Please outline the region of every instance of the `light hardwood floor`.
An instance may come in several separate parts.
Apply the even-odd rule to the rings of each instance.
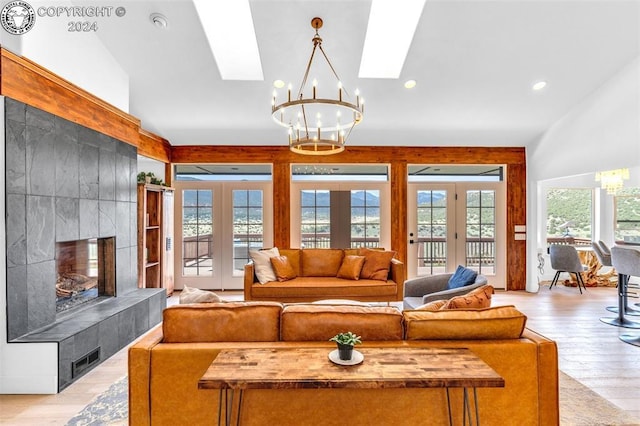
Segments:
[[[589,288],[581,296],[577,289],[560,285],[551,290],[543,286],[538,293],[516,292],[496,292],[492,305],[513,304],[528,316],[527,326],[556,341],[559,348],[559,366],[562,371],[589,387],[602,396],[639,419],[638,403],[640,399],[640,348],[619,341],[618,335],[635,331],[610,326],[598,321],[600,317],[616,315],[604,310],[606,306],[615,305],[617,290],[613,288]],[[55,395],[0,395],[0,425],[63,425],[95,397],[106,390],[114,382],[127,374],[127,349],[125,348],[59,394]],[[242,299],[242,293],[226,291],[219,294],[230,301]],[[177,295],[167,300],[169,305],[177,303]],[[640,334],[640,330],[634,332]]]

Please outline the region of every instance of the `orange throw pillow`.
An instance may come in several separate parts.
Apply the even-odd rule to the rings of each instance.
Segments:
[[[275,273],[277,280],[281,282],[289,280],[297,277],[297,275],[291,264],[286,256],[275,256],[270,258],[271,263]]]
[[[432,301],[416,308],[414,309],[416,310],[433,311],[437,311],[442,309],[448,302],[447,300],[435,300],[437,301]]]
[[[465,295],[457,296],[450,299],[445,306],[442,307],[443,310],[450,309],[483,308],[487,308],[491,306],[491,298],[494,293],[494,289],[491,285],[487,284],[473,290]]]
[[[360,274],[365,261],[365,257],[363,256],[349,255],[345,256],[339,269],[337,275],[338,278],[348,279],[353,280],[357,280],[360,278]]]
[[[392,258],[394,257],[396,251],[390,251],[372,250],[364,248],[359,249],[359,255],[366,257],[360,274],[360,278],[387,281]]]

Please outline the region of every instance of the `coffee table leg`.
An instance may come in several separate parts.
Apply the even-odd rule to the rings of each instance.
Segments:
[[[463,390],[463,425],[466,425],[467,418],[470,426],[474,424],[473,422],[472,411],[476,411],[475,412],[475,425],[478,426],[480,425],[479,418],[479,414],[477,394],[477,388],[473,387],[473,410],[470,405],[468,389],[465,387]]]
[[[446,391],[446,393],[448,410],[449,422],[449,426],[453,426],[452,416],[451,403],[450,398],[449,389],[447,386]]]

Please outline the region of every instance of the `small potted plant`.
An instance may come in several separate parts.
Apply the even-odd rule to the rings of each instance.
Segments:
[[[350,331],[346,331],[348,332],[340,333],[331,338],[330,341],[333,341],[337,343],[339,354],[339,358],[344,361],[351,360],[353,352],[354,346],[358,344],[362,343],[361,337]]]
[[[153,172],[139,172],[137,176],[137,182],[140,183],[145,183],[150,184],[148,183],[159,185],[164,185],[164,184],[161,179],[157,178]]]

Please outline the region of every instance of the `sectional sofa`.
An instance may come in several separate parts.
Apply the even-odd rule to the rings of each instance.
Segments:
[[[511,306],[467,310],[427,311],[412,310],[401,312],[393,307],[382,307],[312,304],[285,305],[274,302],[231,302],[172,306],[164,311],[163,322],[129,349],[129,415],[131,425],[212,425],[217,423],[219,392],[214,390],[199,390],[197,383],[217,354],[224,348],[319,347],[331,352],[335,345],[327,340],[336,333],[349,330],[361,334],[364,343],[358,348],[364,355],[369,347],[404,347],[469,348],[505,379],[505,388],[478,388],[480,419],[484,425],[558,425],[559,416],[557,347],[554,342],[526,328],[526,317]],[[241,425],[362,425],[383,424],[406,425],[427,424],[432,425],[449,424],[444,389],[338,389],[252,390],[244,392]],[[463,424],[457,410],[454,414],[454,424]],[[461,400],[454,389],[454,405]]]

